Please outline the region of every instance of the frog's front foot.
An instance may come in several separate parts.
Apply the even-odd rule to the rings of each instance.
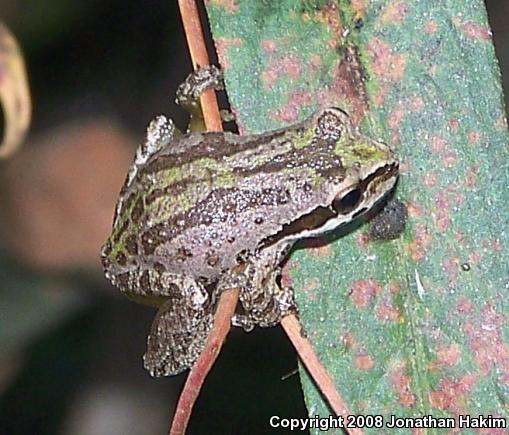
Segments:
[[[188,75],[184,82],[177,89],[175,102],[188,110],[192,111],[197,108],[200,96],[203,92],[209,89],[222,90],[224,89],[223,78],[221,70],[216,65],[210,65],[205,67],[200,68]]]
[[[252,330],[255,326],[266,327],[270,327],[278,324],[285,315],[297,311],[294,296],[293,289],[282,287],[278,284],[278,278],[281,272],[279,267],[272,271],[263,267],[259,268],[254,265],[248,265],[241,273],[231,274],[224,278],[218,287],[219,291],[234,287],[238,287],[240,290],[239,304],[236,312],[232,319],[232,324],[247,331]]]
[[[280,288],[275,282],[272,288],[267,287],[264,292],[258,295],[254,301],[252,298],[253,294],[248,294],[248,291],[241,292],[240,299],[240,310],[233,316],[232,323],[234,326],[241,327],[247,331],[251,331],[255,326],[266,327],[271,327],[280,323],[282,318],[289,314],[297,312],[297,308],[295,303],[293,289],[289,288]]]

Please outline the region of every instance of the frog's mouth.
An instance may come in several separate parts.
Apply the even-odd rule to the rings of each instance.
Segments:
[[[294,241],[298,239],[317,236],[333,230],[357,218],[369,210],[387,194],[396,183],[398,172],[398,163],[394,162],[380,167],[375,171],[369,174],[359,182],[337,194],[330,206],[318,206],[291,223],[283,225],[281,230],[264,241],[262,248],[272,245],[283,240],[288,241]]]

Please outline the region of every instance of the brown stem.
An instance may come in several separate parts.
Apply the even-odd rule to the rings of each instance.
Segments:
[[[197,5],[195,0],[178,0],[180,11],[193,66],[194,70],[202,66],[210,65],[210,62],[205,42],[201,24]],[[220,113],[215,93],[212,88],[202,93],[200,98],[201,106],[206,127],[208,131],[223,131]]]
[[[306,367],[321,392],[325,397],[336,415],[343,417],[345,424],[349,415],[352,415],[346,403],[337,390],[334,382],[318,358],[310,341],[302,335],[301,324],[295,315],[291,314],[284,317],[281,322],[282,326],[296,350],[300,358]],[[359,429],[345,429],[350,435],[362,435],[363,431]]]
[[[190,371],[178,402],[176,410],[169,433],[171,435],[184,435],[190,418],[191,413],[205,379],[220,352],[222,346],[231,326],[231,319],[236,308],[239,296],[239,289],[235,288],[224,291],[221,295],[214,320],[214,325],[206,341],[204,349]]]
[[[171,435],[181,435],[185,433],[193,408],[206,377],[213,365],[218,355],[231,326],[231,320],[238,302],[239,294],[239,289],[231,289],[221,293],[214,319],[214,324],[206,342],[203,350],[190,372],[180,396],[169,433]],[[178,3],[194,69],[203,66],[209,65],[210,61],[205,43],[197,6],[195,0],[179,0]],[[207,130],[212,131],[222,131],[222,122],[214,90],[210,89],[202,93],[200,99],[203,116]]]

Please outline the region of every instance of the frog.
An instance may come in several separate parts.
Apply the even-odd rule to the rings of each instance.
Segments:
[[[239,303],[230,323],[249,332],[255,327],[269,327],[277,325],[285,315],[298,314],[293,288],[282,279],[282,269],[293,246],[299,240],[322,236],[360,218],[382,202],[394,188],[398,178],[399,162],[391,147],[362,133],[355,127],[346,111],[337,107],[322,107],[306,118],[289,126],[253,135],[241,135],[230,132],[179,132],[172,120],[163,115],[157,116],[148,126],[145,141],[138,149],[119,196],[111,234],[103,246],[101,258],[106,277],[132,300],[157,307],[157,312],[147,339],[147,350],[143,357],[144,366],[153,377],[175,375],[191,368],[203,349],[212,326],[220,293],[233,288],[239,289]],[[201,90],[217,86],[216,74],[207,74],[200,70],[190,76],[185,83],[198,83]],[[197,88],[193,85],[181,87],[188,96]]]

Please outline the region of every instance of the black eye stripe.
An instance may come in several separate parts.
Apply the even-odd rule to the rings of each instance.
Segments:
[[[373,180],[378,179],[382,181],[389,179],[394,176],[394,175],[398,170],[398,165],[395,163],[383,166],[379,168],[373,173],[360,182],[359,186],[364,192],[367,187]]]
[[[362,200],[365,191],[368,185],[374,180],[380,178],[384,180],[392,177],[398,168],[397,164],[386,165],[378,169],[363,180],[359,184],[344,195],[336,199],[330,207],[319,206],[294,221],[284,225],[280,231],[265,239],[258,247],[260,249],[267,247],[295,234],[314,230],[324,226],[329,220],[334,218],[341,214],[347,214],[356,208]],[[366,208],[362,208],[351,217],[354,218],[366,211]]]
[[[300,233],[304,231],[310,231],[322,227],[329,220],[337,216],[337,213],[332,210],[328,207],[319,206],[308,213],[302,216],[298,219],[288,224],[283,225],[282,229],[277,233],[267,238],[259,248],[263,248],[271,245],[289,236]]]

